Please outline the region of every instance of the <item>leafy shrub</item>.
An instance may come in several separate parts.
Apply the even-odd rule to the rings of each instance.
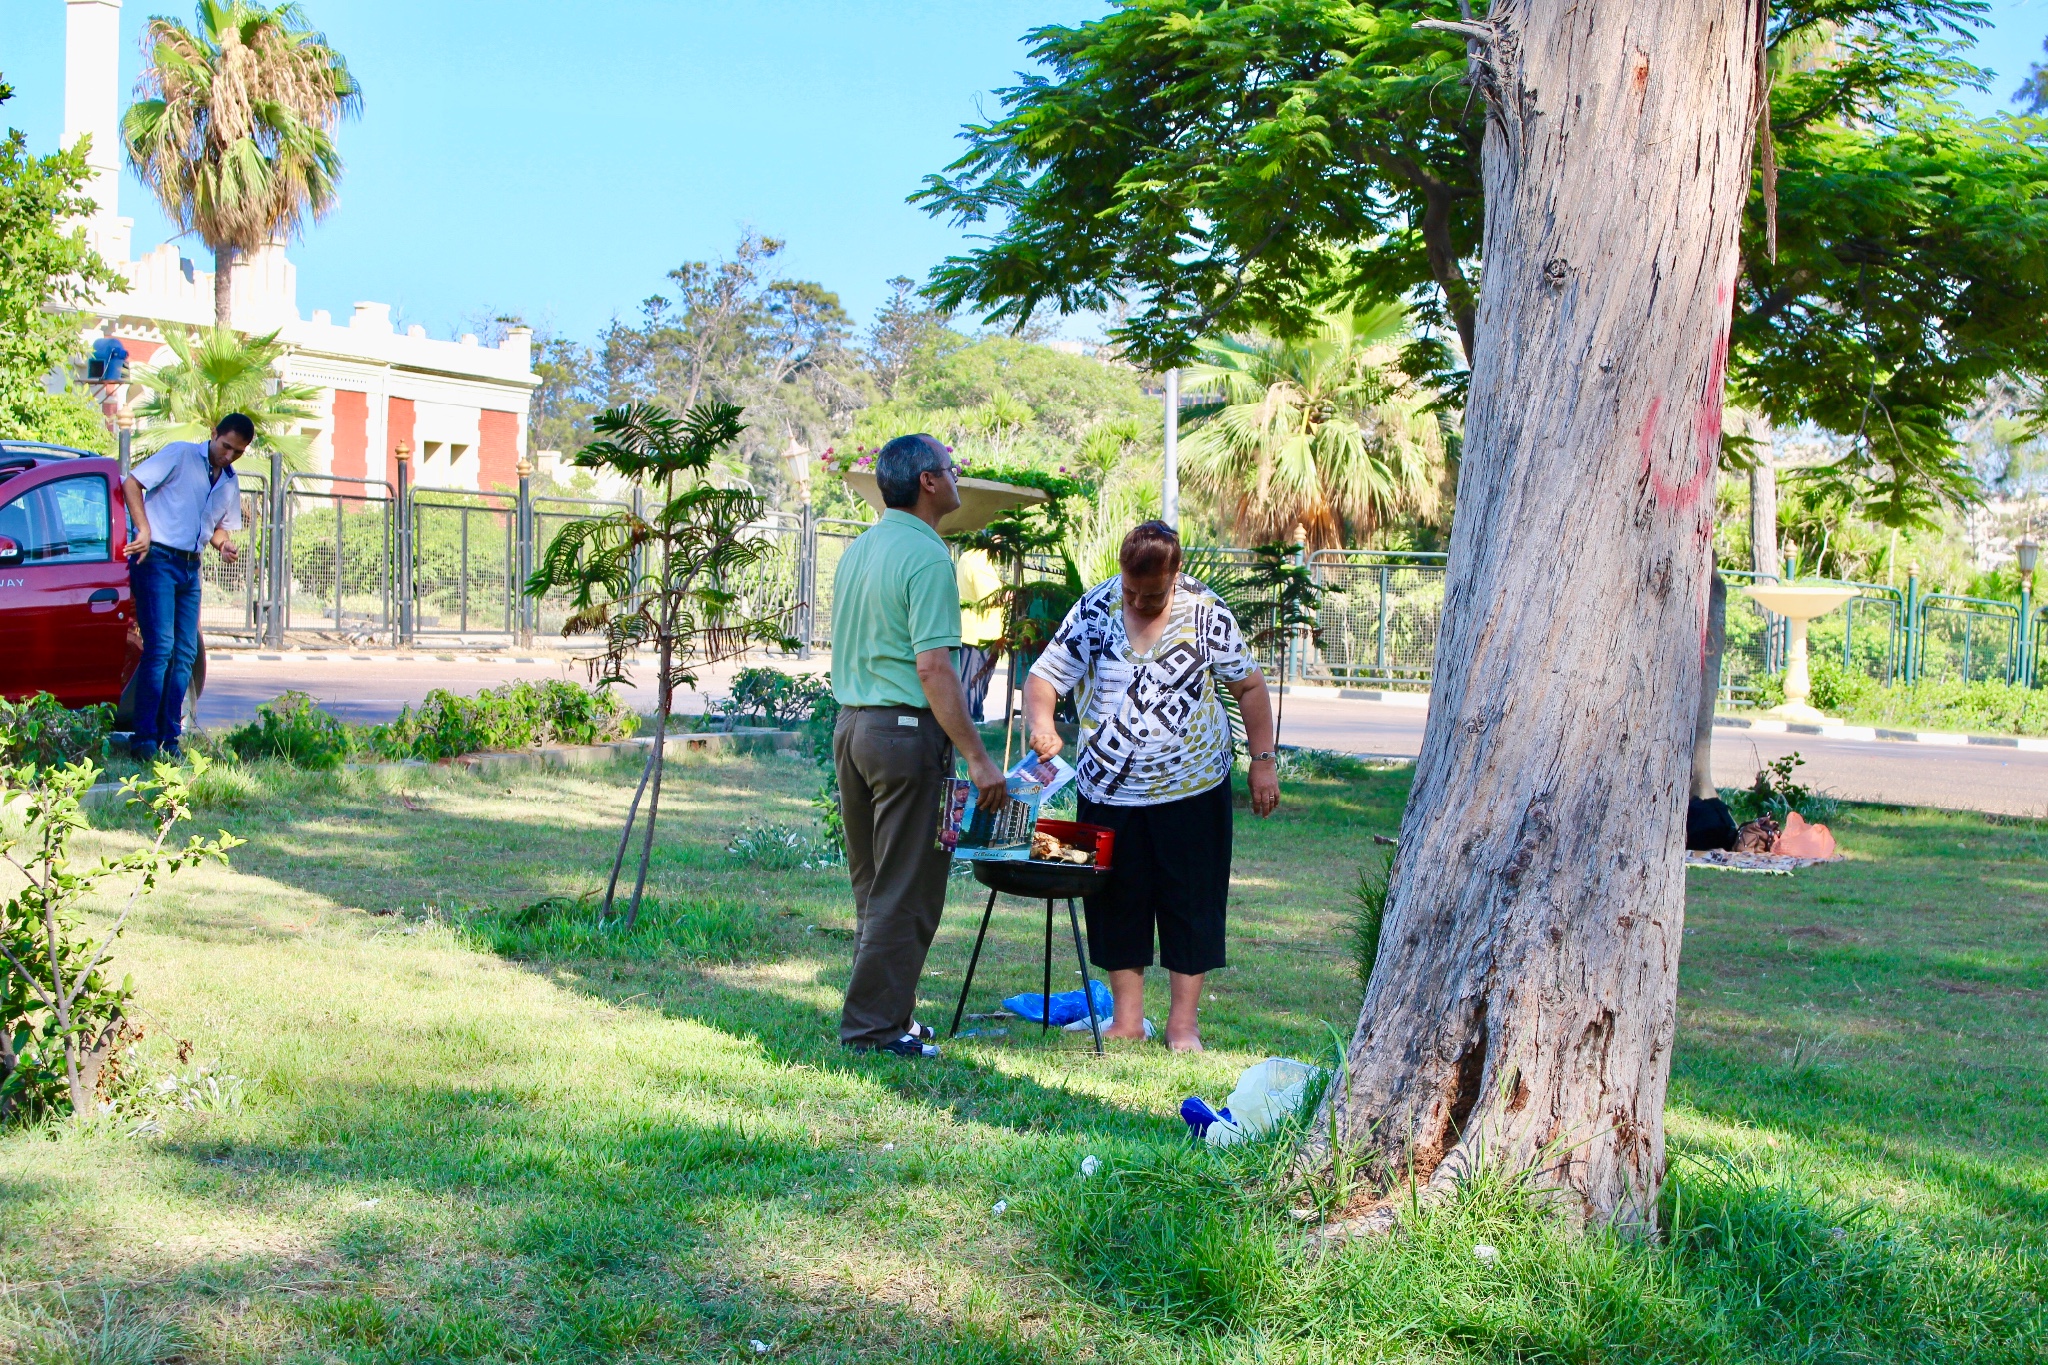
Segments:
[[[1276,766],[1278,776],[1282,778],[1356,780],[1369,774],[1371,770],[1365,762],[1351,755],[1323,749],[1290,747],[1279,750]]]
[[[785,824],[748,825],[729,842],[726,848],[728,855],[747,866],[776,871],[815,867],[843,860],[843,855],[837,856],[806,831]]]
[[[766,946],[770,936],[760,910],[735,901],[687,899],[669,902],[646,896],[630,929],[624,915],[601,916],[593,894],[580,898],[552,896],[514,910],[487,908],[469,913],[460,924],[465,935],[483,949],[506,956],[624,960],[682,959],[696,961],[738,961]]]
[[[750,718],[775,726],[795,725],[806,721],[813,716],[821,700],[831,700],[829,682],[817,675],[792,675],[768,666],[744,669],[735,675],[729,696],[716,706],[727,727]],[[836,715],[836,701],[831,708]]]
[[[830,690],[830,673],[824,675],[822,692],[816,699],[809,717],[801,726],[803,750],[824,770],[824,779],[811,804],[819,813],[822,825],[822,842],[829,856],[838,862],[845,859],[844,827],[839,800],[839,789],[833,752],[833,736],[841,708]]]
[[[353,758],[442,760],[476,752],[527,749],[546,744],[594,744],[629,736],[639,721],[608,689],[591,690],[567,681],[549,680],[538,683],[520,681],[464,698],[442,689],[432,690],[418,708],[406,706],[395,720],[380,725],[353,726],[323,710],[305,693],[290,692],[258,707],[257,719],[228,733],[223,742],[245,761],[269,757],[303,769],[332,769]],[[205,794],[209,799],[225,795],[226,787]]]
[[[307,693],[291,691],[258,706],[256,719],[229,732],[223,740],[227,747],[244,760],[271,758],[302,768],[319,770],[336,768],[352,756],[357,745],[350,729],[342,720],[321,709]]]
[[[1385,848],[1378,858],[1360,868],[1351,911],[1351,953],[1361,990],[1367,987],[1377,959],[1387,901],[1390,889],[1395,849]]]
[[[638,718],[608,689],[588,689],[560,679],[538,682],[519,681],[465,698],[443,689],[432,690],[417,709],[407,705],[393,722],[370,728],[365,740],[376,752],[391,758],[447,759],[474,752],[528,749],[547,744],[584,745],[625,738],[637,728]]]
[[[1838,800],[1800,782],[1795,773],[1806,761],[1795,751],[1761,766],[1751,787],[1745,790],[1721,789],[1720,795],[1734,818],[1742,824],[1766,815],[1782,824],[1788,812],[1797,810],[1808,822],[1825,823],[1836,818],[1841,807]]]
[[[1844,668],[1839,658],[1822,652],[1810,659],[1811,703],[1827,714],[1852,723],[1887,728],[2018,735],[2048,735],[2048,688],[2030,688],[1999,681],[1965,682],[1959,679],[1926,679],[1910,684],[1885,684],[1862,670]],[[1783,675],[1756,678],[1753,701],[1761,707],[1775,706],[1783,701]]]
[[[111,1088],[119,1053],[135,1035],[125,1016],[133,979],[114,983],[107,971],[108,955],[139,898],[165,877],[205,861],[227,862],[227,852],[241,841],[224,832],[211,842],[192,837],[181,847],[167,843],[174,827],[191,815],[184,772],[173,763],[157,763],[153,779],[130,777],[121,788],[130,803],[146,805],[156,829],[152,844],[86,865],[70,857],[69,840],[86,824],[79,802],[101,774],[90,762],[48,769],[25,765],[0,770],[0,790],[20,822],[0,836],[0,850],[24,875],[0,912],[0,1118],[33,1117],[48,1113],[84,1113]],[[108,884],[133,878],[133,890],[109,930],[98,939],[88,937],[82,905]],[[204,774],[208,760],[194,754],[192,772]]]
[[[73,710],[64,706],[45,691],[16,703],[0,697],[0,764],[18,764],[44,768],[107,758],[115,707],[103,703]]]

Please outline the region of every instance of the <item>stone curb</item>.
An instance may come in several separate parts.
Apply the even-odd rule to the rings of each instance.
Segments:
[[[1952,732],[1923,732],[1839,723],[1811,724],[1760,717],[1716,715],[1715,728],[1747,729],[1757,733],[1812,735],[1825,738],[1860,742],[1907,743],[1956,747],[1976,746],[2009,748],[2021,751],[2048,753],[2048,737],[1967,734]],[[1427,709],[1431,694],[1291,684],[1282,687],[1284,694],[1366,701]]]
[[[344,652],[265,652],[209,649],[208,663],[245,662],[319,662],[328,663],[455,662],[535,664],[573,663],[571,656],[533,653],[512,654],[464,651],[460,653],[426,652],[367,654]]]
[[[650,735],[616,742],[577,746],[549,746],[529,751],[495,752],[464,755],[447,761],[447,766],[463,768],[480,776],[495,777],[552,769],[588,769],[626,755],[643,752],[654,743]],[[802,732],[759,728],[738,728],[729,732],[677,732],[669,735],[669,749],[680,754],[729,750],[743,754],[794,750],[802,743]],[[355,771],[433,767],[425,760],[414,759],[389,762],[343,764],[344,770]],[[103,805],[120,792],[120,783],[98,783],[84,793],[82,804],[89,807]]]
[[[1715,728],[1747,729],[1758,733],[1810,735],[1825,738],[1867,742],[1897,742],[1954,747],[1980,746],[2010,748],[2022,751],[2048,753],[2048,738],[2019,736],[1969,734],[1950,732],[1922,732],[1834,723],[1811,724],[1758,717],[1716,716]]]

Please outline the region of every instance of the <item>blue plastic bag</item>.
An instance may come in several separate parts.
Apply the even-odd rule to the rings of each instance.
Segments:
[[[1080,989],[1052,994],[1050,1001],[1051,1024],[1057,1028],[1088,1016],[1088,1001]],[[1004,999],[1001,1003],[1002,1008],[1031,1022],[1044,1022],[1045,996],[1039,992],[1026,992]],[[1106,1025],[1113,1012],[1113,999],[1107,984],[1101,981],[1089,981],[1089,990],[1094,1000],[1096,1017]]]

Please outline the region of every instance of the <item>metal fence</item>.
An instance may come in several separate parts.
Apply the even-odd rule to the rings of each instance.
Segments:
[[[539,560],[560,530],[575,521],[600,519],[631,508],[632,504],[623,501],[543,495],[529,497],[529,552],[518,579],[522,582],[538,566]],[[561,594],[548,594],[537,601],[525,598],[527,632],[534,635],[559,635],[570,614],[569,603]]]
[[[1315,649],[1308,675],[1328,681],[1387,685],[1426,682],[1431,676],[1444,596],[1447,555],[1439,553],[1326,550],[1309,554],[1308,565],[1323,594]]]
[[[1909,614],[1907,594],[1891,586],[1847,581],[1823,580],[1858,591],[1839,611],[1814,620],[1808,632],[1810,658],[1836,660],[1845,671],[1863,673],[1884,684],[1906,677]],[[1766,679],[1783,671],[1788,638],[1785,620],[1765,610],[1740,589],[1748,584],[1778,581],[1774,576],[1723,568],[1729,591],[1726,613],[1727,637],[1722,666],[1722,695],[1741,702],[1758,697]]]
[[[327,631],[350,639],[369,640],[388,636],[394,623],[394,488],[384,481],[295,473],[285,479],[282,501],[282,611],[278,613],[279,629]]]
[[[815,519],[811,548],[813,594],[808,616],[808,644],[813,650],[830,647],[833,597],[833,587],[839,562],[848,546],[867,528],[867,523],[831,518]]]
[[[403,643],[420,636],[530,639],[561,632],[568,605],[554,595],[532,600],[522,590],[540,555],[565,525],[626,510],[626,502],[511,492],[421,488],[328,475],[292,474],[278,487],[253,473],[243,477],[243,521],[235,564],[208,557],[205,626],[214,635],[245,635],[281,644],[284,631]],[[1319,550],[1299,559],[1323,593],[1316,628],[1281,633],[1255,579],[1255,552],[1237,547],[1190,547],[1190,563],[1226,583],[1269,676],[1358,685],[1427,686],[1432,676],[1448,563],[1441,553],[1352,550]],[[1810,654],[1883,683],[1944,679],[2044,684],[2048,614],[2035,604],[1922,592],[1911,577],[1906,587],[1850,582],[1857,596],[1809,627]],[[743,615],[783,615],[803,654],[829,649],[836,574],[846,548],[870,524],[805,513],[770,513],[747,532],[770,541],[769,553],[728,584]],[[1724,568],[1730,588],[1722,693],[1731,700],[1754,700],[1784,666],[1786,626],[1739,589],[1772,576]],[[1063,561],[1036,555],[1024,566],[1027,579],[1062,578]]]
[[[239,474],[241,529],[230,535],[237,556],[232,564],[220,555],[208,554],[202,558],[201,629],[207,638],[239,637],[254,639],[260,636],[268,597],[263,576],[271,524],[269,482],[262,474]]]
[[[1924,679],[1951,679],[1965,682],[2018,681],[2021,676],[2023,632],[2019,606],[2005,601],[1932,593],[1922,601],[1914,644],[1914,676]]]
[[[520,548],[516,536],[522,520],[522,502],[516,495],[441,488],[416,488],[409,495],[413,615],[412,629],[415,635],[511,635],[517,634]]]

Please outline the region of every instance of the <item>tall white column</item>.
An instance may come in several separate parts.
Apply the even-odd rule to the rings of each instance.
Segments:
[[[1179,376],[1176,368],[1167,370],[1165,378],[1164,447],[1162,490],[1162,521],[1178,531],[1178,459],[1177,452],[1179,397]]]
[[[92,139],[87,158],[92,174],[87,189],[96,204],[96,217],[110,220],[117,215],[120,156],[119,32],[121,0],[67,0],[65,115],[64,147],[69,148],[87,134]]]

